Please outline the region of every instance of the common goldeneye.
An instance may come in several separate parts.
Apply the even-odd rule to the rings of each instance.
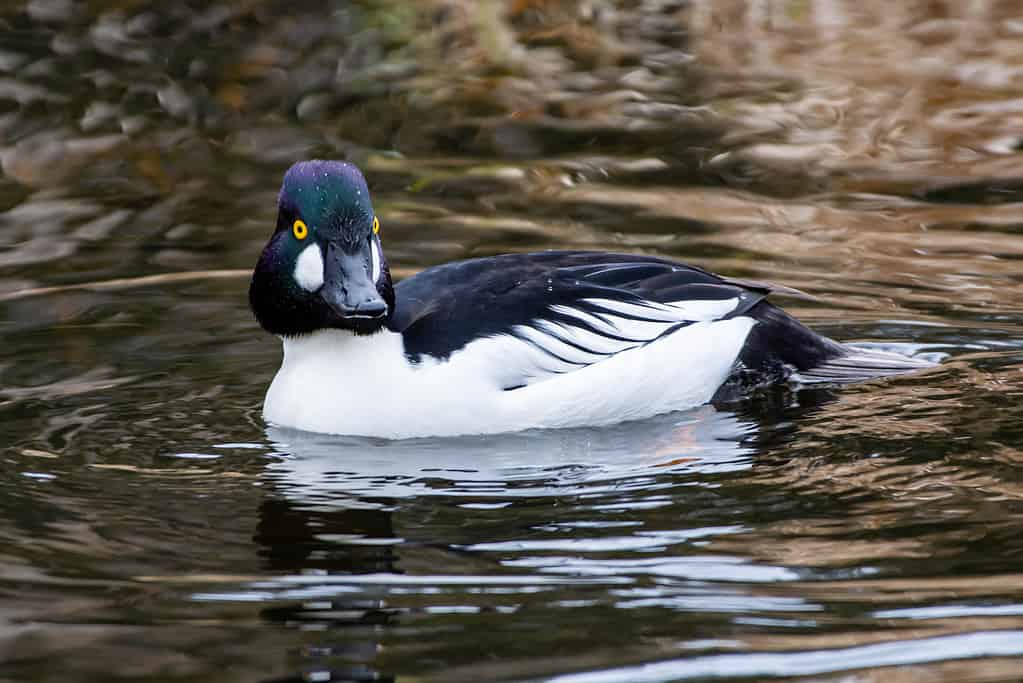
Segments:
[[[393,285],[381,245],[378,222],[363,175],[351,163],[306,160],[291,167],[283,179],[276,227],[255,268],[248,298],[261,327],[283,339],[284,359],[265,397],[264,417],[273,424],[316,432],[396,438],[484,433],[608,424],[689,408],[709,401],[729,387],[793,379],[806,383],[851,382],[930,367],[929,361],[847,346],[814,333],[765,299],[775,286],[724,277],[694,267],[655,257],[584,251],[556,251],[477,258],[430,268]]]

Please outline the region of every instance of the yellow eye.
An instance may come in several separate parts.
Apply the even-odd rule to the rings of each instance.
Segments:
[[[380,229],[380,225],[378,217],[374,217],[373,222],[373,234],[378,234]]]
[[[292,228],[294,237],[299,240],[303,240],[307,237],[308,233],[308,229],[306,224],[301,220],[296,220],[293,224],[293,228]]]

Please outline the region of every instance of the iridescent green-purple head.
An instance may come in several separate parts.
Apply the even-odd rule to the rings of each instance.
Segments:
[[[249,292],[250,305],[261,326],[273,334],[291,336],[328,328],[346,329],[361,334],[376,332],[385,324],[394,307],[394,296],[390,276],[379,239],[379,222],[373,209],[365,179],[355,166],[344,162],[315,160],[296,163],[286,172],[278,200],[278,215],[275,230],[262,252],[253,274]]]

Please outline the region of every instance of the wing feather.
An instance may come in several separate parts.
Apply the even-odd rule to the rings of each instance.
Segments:
[[[649,344],[683,327],[742,315],[768,295],[766,286],[745,287],[703,270],[652,257],[584,252],[543,252],[476,259],[431,269],[398,284],[396,291],[399,307],[389,324],[403,335],[407,354],[414,363],[426,356],[441,361],[454,354],[487,353],[487,360],[479,364],[482,372],[490,372],[505,389],[515,389],[598,363],[624,352]]]
[[[551,317],[540,317],[492,338],[502,345],[508,345],[501,357],[518,359],[524,363],[510,374],[514,379],[506,380],[506,389],[516,389],[605,360],[615,355],[650,343],[694,322],[718,320],[735,309],[739,302],[737,298],[707,302],[688,301],[665,303],[646,301],[603,299],[580,299],[575,307],[563,304],[550,306],[547,310]],[[542,357],[518,352],[513,347],[524,343],[544,353]],[[504,367],[501,376],[509,377],[509,368]]]

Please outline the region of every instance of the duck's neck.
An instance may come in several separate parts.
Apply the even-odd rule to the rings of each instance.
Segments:
[[[401,335],[383,328],[372,334],[356,334],[348,330],[326,329],[302,335],[282,337],[284,356],[281,368],[306,368],[318,366],[320,371],[329,374],[335,372],[334,368],[344,368],[346,373],[356,372],[361,375],[360,367],[379,371],[381,362],[393,367],[397,359],[404,359],[404,347]]]
[[[264,408],[265,417],[273,423],[319,432],[376,434],[386,432],[390,415],[389,409],[397,393],[409,383],[413,370],[406,359],[401,335],[385,329],[371,335],[357,335],[349,331],[323,330],[304,335],[283,338],[284,359],[267,393]]]

